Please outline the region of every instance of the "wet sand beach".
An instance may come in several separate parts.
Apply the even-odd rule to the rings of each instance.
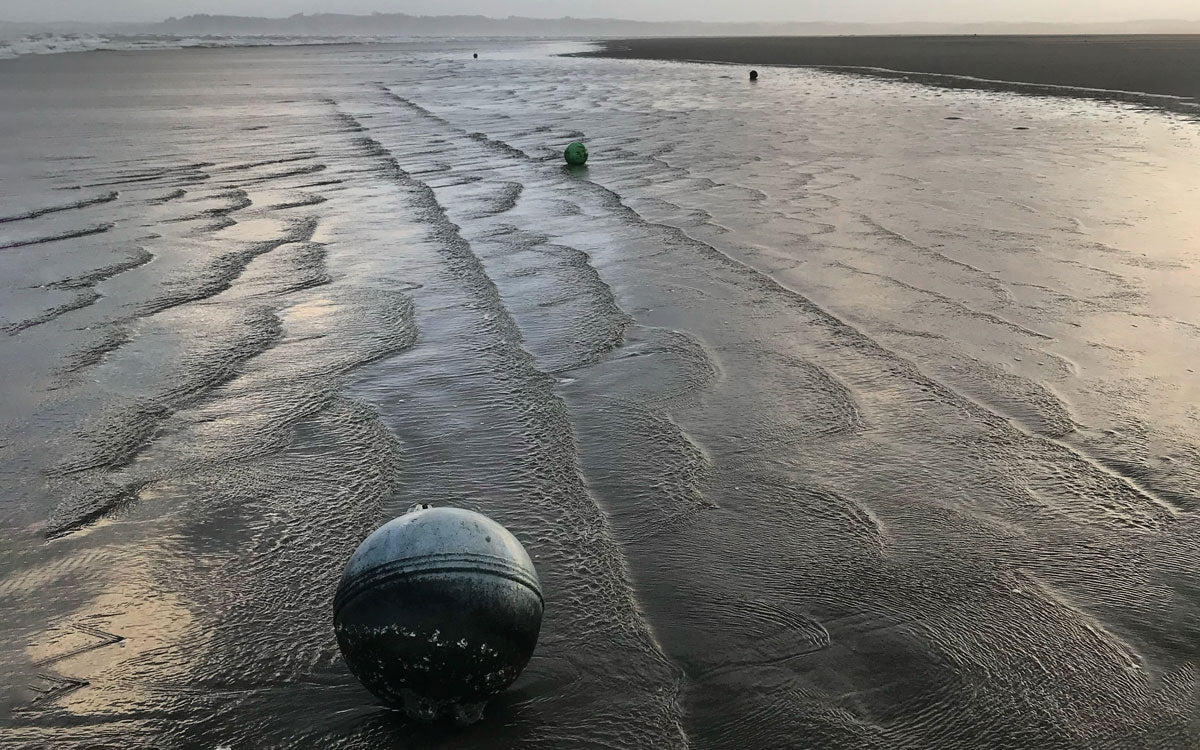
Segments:
[[[682,60],[765,65],[778,65],[868,69],[985,80],[1017,87],[1021,84],[1138,93],[1195,100],[1200,99],[1200,35],[1091,35],[1087,36],[855,36],[622,39],[605,41],[600,49],[586,54],[629,59]],[[959,85],[981,85],[960,81],[942,81]]]
[[[85,53],[0,60],[0,740],[0,748],[807,748],[837,750],[1185,750],[1200,746],[1200,378],[1200,127],[1181,114],[1116,102],[944,88],[809,69],[770,68],[756,85],[725,65],[567,57],[577,43],[429,43]],[[346,559],[366,534],[416,503],[463,506],[490,515],[520,538],[538,569],[547,605],[541,640],[527,670],[472,728],[415,725],[378,706],[344,666],[332,631],[332,599]],[[592,156],[584,169],[565,169],[562,149],[583,139]]]

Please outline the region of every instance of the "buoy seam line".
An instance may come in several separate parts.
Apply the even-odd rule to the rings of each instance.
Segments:
[[[431,562],[474,562],[499,566],[519,570],[523,569],[519,566],[514,565],[510,559],[499,555],[482,552],[464,552],[451,552],[431,553],[392,560],[379,566],[370,568],[370,570],[376,570],[391,565],[405,564],[412,565],[419,565]]]
[[[441,553],[432,553],[394,560],[369,570],[375,570],[388,565],[404,564],[417,565],[432,561],[443,561],[448,562],[463,561],[497,565],[520,570],[508,558],[498,555],[480,552],[445,552]]]
[[[352,583],[338,590],[335,595],[334,608],[335,617],[348,603],[369,588],[406,576],[426,576],[447,573],[487,573],[519,583],[532,591],[538,598],[544,608],[544,598],[536,581],[519,570],[498,565],[491,569],[481,571],[478,565],[416,565],[399,563],[382,566],[374,570],[371,574],[357,579]]]
[[[481,571],[476,567],[460,566],[449,566],[415,571],[409,570],[390,571],[373,576],[368,579],[359,581],[342,592],[335,596],[335,603],[334,614],[336,618],[341,609],[371,586],[388,582],[389,580],[409,576],[424,576],[447,573],[477,573]],[[536,586],[526,578],[508,571],[487,571],[494,575],[511,580],[528,588],[537,596],[541,605],[545,607],[544,598]]]
[[[467,565],[473,565],[482,572],[506,573],[520,578],[534,588],[540,588],[540,584],[535,575],[531,575],[521,568],[502,558],[488,555],[478,555],[467,553],[446,553],[426,556],[418,560],[405,559],[392,561],[370,569],[357,577],[345,586],[347,591],[357,589],[358,581],[375,579],[380,576],[388,576],[400,572],[412,572],[435,571],[442,568],[457,568]]]

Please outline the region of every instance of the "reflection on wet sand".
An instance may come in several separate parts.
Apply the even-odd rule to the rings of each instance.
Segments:
[[[1200,130],[1178,116],[1110,103],[925,87],[908,82],[769,68],[755,87],[720,66],[552,58],[542,45],[495,45],[485,66],[462,63],[471,50],[432,42],[368,47],[173,51],[7,61],[0,82],[0,176],[23,188],[0,224],[0,424],[0,600],[14,637],[0,647],[6,743],[14,747],[171,746],[471,747],[1188,748],[1200,742],[1196,717],[1200,433],[1195,401],[1197,262]],[[540,645],[524,675],[468,730],[413,726],[376,706],[340,662],[329,610],[343,562],[369,531],[418,502],[478,509],[515,531],[538,567],[547,603]],[[588,169],[563,171],[562,147],[586,140]],[[85,142],[96,159],[46,161]]]

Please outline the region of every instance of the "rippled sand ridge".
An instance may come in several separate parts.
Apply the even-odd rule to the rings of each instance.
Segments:
[[[761,67],[757,84],[730,66],[559,57],[566,43],[410,44],[82,53],[0,60],[0,612],[0,747],[955,748],[1189,748],[1200,746],[1200,382],[1200,127],[1184,115],[1097,100],[949,89],[809,70]],[[537,564],[548,605],[538,650],[524,675],[470,729],[414,726],[378,707],[343,666],[332,631],[331,599],[346,559],[368,532],[418,502],[467,507],[494,517],[520,538]],[[565,168],[561,149],[578,139],[592,152],[586,168]]]

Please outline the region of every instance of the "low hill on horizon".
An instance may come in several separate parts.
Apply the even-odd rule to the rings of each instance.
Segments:
[[[243,34],[380,35],[581,36],[792,36],[903,34],[1175,34],[1200,33],[1200,22],[1168,19],[1089,24],[1007,23],[969,24],[935,23],[891,23],[887,24],[808,22],[769,23],[765,22],[728,23],[691,21],[653,22],[603,18],[549,18],[466,16],[419,16],[383,13],[368,15],[329,14],[298,14],[284,18],[195,15],[168,19],[158,25],[171,33]]]

